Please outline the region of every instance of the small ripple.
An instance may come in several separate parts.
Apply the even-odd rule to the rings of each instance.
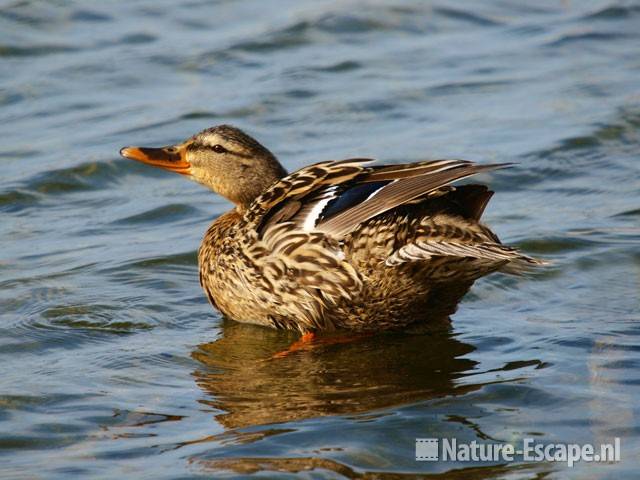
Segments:
[[[160,367],[166,366],[172,368],[180,364],[193,366],[193,362],[190,358],[165,352],[159,353],[152,353],[144,351],[139,354],[132,353],[125,356],[115,356],[108,354],[100,358],[96,358],[97,363],[102,367],[114,371],[119,371],[121,374],[119,381],[123,383],[131,383],[137,385],[144,383],[148,385],[160,385],[165,384],[163,379],[155,378],[143,379],[127,376],[127,370],[137,365],[144,364],[149,366]]]
[[[180,120],[208,119],[212,119],[219,118],[219,115],[214,112],[210,111],[193,111],[184,114],[180,116]]]
[[[126,334],[141,330],[150,330],[155,326],[146,322],[137,322],[126,320],[119,320],[115,318],[122,313],[123,306],[114,301],[114,305],[87,304],[63,305],[48,307],[42,311],[41,316],[43,320],[37,321],[22,322],[16,326],[22,331],[22,335],[34,339],[40,338],[47,341],[56,339],[61,340],[66,348],[72,346],[68,338],[71,331],[79,336],[94,341],[98,338],[94,333]],[[109,337],[100,337],[107,341]]]
[[[121,136],[125,134],[136,133],[156,130],[160,127],[168,125],[176,124],[180,117],[171,117],[161,121],[145,123],[144,125],[130,127],[113,132],[113,136]]]
[[[399,109],[399,105],[392,101],[388,100],[374,99],[376,100],[370,100],[354,102],[349,105],[350,110],[355,112],[372,113],[377,113],[390,112]]]
[[[550,166],[532,162],[527,162],[530,166],[526,169],[516,168],[509,170],[505,170],[499,175],[492,179],[492,185],[498,190],[502,192],[515,191],[519,191],[525,186],[530,186],[546,182],[551,178],[558,180],[568,178],[575,178],[576,173],[565,168],[564,165],[557,163]],[[536,159],[547,158],[546,152],[535,152],[524,157],[531,157]]]
[[[628,370],[637,371],[640,367],[640,359],[633,358],[635,359],[621,359],[608,361],[600,365],[600,368],[616,370]]]
[[[126,266],[130,268],[143,268],[141,269],[154,268],[160,266],[192,266],[197,264],[197,251],[192,251],[179,254],[171,255],[167,255],[160,257],[156,257],[129,263]]]
[[[570,338],[550,338],[546,341],[552,344],[559,345],[564,347],[573,348],[590,351],[594,349],[595,345],[595,341],[593,338],[585,336],[574,336]]]
[[[0,152],[0,158],[14,159],[15,158],[28,158],[33,157],[39,154],[40,152],[36,150],[20,149],[18,150],[7,150]]]
[[[83,305],[65,305],[46,308],[42,314],[43,318],[49,321],[49,326],[59,326],[73,329],[92,330],[99,330],[114,333],[127,333],[134,330],[144,330],[151,329],[153,325],[143,322],[121,321],[113,320],[114,314],[118,310],[111,305],[89,304]]]
[[[543,238],[524,240],[518,242],[518,246],[524,251],[534,254],[554,254],[566,252],[582,250],[592,248],[595,242],[582,238],[570,237],[572,238],[552,236]]]
[[[612,215],[612,217],[616,217],[633,216],[640,216],[640,208],[636,208],[636,209],[629,210],[618,213],[614,215]]]
[[[450,82],[430,87],[426,90],[427,96],[437,96],[449,94],[472,93],[485,93],[493,91],[497,91],[505,87],[513,84],[514,80],[494,80],[492,81],[476,81]]]
[[[572,137],[562,141],[560,145],[557,150],[559,151],[570,150],[587,149],[591,149],[600,145],[599,139],[594,135],[590,135],[588,136],[582,136]]]
[[[624,40],[629,38],[629,35],[618,32],[599,32],[592,31],[588,32],[571,33],[563,35],[556,39],[546,43],[545,46],[553,48],[568,46],[572,46],[577,43],[596,42],[608,42],[614,40]]]
[[[67,402],[78,399],[83,399],[85,395],[71,394],[59,394],[51,393],[46,395],[0,395],[0,409],[4,409],[26,411],[32,411],[36,410],[40,407],[44,407],[45,411],[58,404]]]
[[[636,146],[640,140],[640,111],[635,108],[628,108],[622,109],[619,113],[619,118],[615,121],[605,124],[600,124],[593,134],[597,138],[603,142],[613,141]]]
[[[135,45],[151,43],[157,40],[159,38],[154,35],[146,33],[136,33],[130,34],[124,36],[120,39],[118,43],[129,45]]]
[[[171,204],[152,209],[142,213],[126,217],[112,222],[113,225],[132,225],[150,223],[154,223],[178,220],[188,216],[194,216],[198,213],[198,209],[192,206],[185,204]]]
[[[140,411],[116,410],[114,413],[114,421],[118,422],[113,426],[122,427],[138,427],[167,422],[181,421],[186,416],[165,414],[152,412]]]
[[[274,31],[268,32],[262,35],[259,40],[251,40],[243,41],[231,46],[229,50],[253,53],[264,53],[302,46],[313,42],[317,43],[323,39],[318,38],[318,34],[344,35],[352,35],[395,30],[400,29],[408,29],[408,26],[404,26],[391,18],[393,13],[385,9],[381,15],[371,16],[364,16],[347,13],[338,14],[334,13],[322,15],[315,19],[299,21]],[[476,16],[469,15],[477,20]]]
[[[493,336],[489,337],[483,334],[484,335],[472,335],[465,337],[465,341],[473,343],[474,347],[482,351],[489,351],[494,349],[498,347],[503,347],[511,344],[515,341],[513,338],[505,336]]]
[[[29,277],[18,279],[11,279],[6,281],[0,282],[0,288],[8,290],[17,286],[30,287],[28,293],[20,295],[16,294],[2,302],[3,308],[7,311],[12,311],[15,313],[21,314],[25,317],[28,315],[39,314],[43,308],[41,305],[47,305],[70,292],[67,288],[56,286],[41,286],[42,279],[45,278],[49,280],[62,277],[64,274],[57,275],[48,275],[40,277]]]
[[[18,435],[6,434],[0,437],[0,450],[45,449],[57,447],[60,448],[74,444],[82,438],[82,436],[75,437],[68,435],[63,436],[57,435],[44,435],[40,432],[37,436]]]
[[[529,153],[524,158],[538,160],[534,163],[530,161],[535,167],[529,169],[529,175],[535,174],[535,178],[529,180],[533,182],[552,176],[557,179],[561,179],[589,173],[585,168],[577,168],[596,164],[600,165],[606,154],[604,150],[614,146],[618,150],[634,154],[637,149],[637,145],[640,140],[640,112],[635,108],[624,108],[619,111],[617,117],[609,122],[595,125],[591,133],[567,138],[559,142],[553,147]],[[508,170],[497,179],[499,181],[509,175]],[[540,160],[544,161],[543,167],[538,167]],[[544,172],[544,177],[539,176]]]
[[[328,14],[323,16],[312,24],[313,27],[325,32],[334,34],[355,33],[364,33],[389,29],[390,25],[384,22],[378,18],[375,19],[371,18],[361,17],[351,14],[344,14],[340,15]]]
[[[302,99],[311,98],[317,95],[317,93],[311,90],[305,89],[293,89],[283,92],[284,96],[289,98],[296,99]]]
[[[591,13],[583,17],[585,19],[615,19],[628,18],[640,13],[640,6],[636,5],[629,5],[625,6],[615,5],[605,7],[593,13]]]
[[[318,72],[339,73],[351,71],[363,68],[362,67],[362,64],[356,61],[348,60],[320,67],[315,67],[309,68],[309,70]]]
[[[74,350],[89,344],[103,343],[111,341],[114,335],[124,335],[154,328],[156,324],[152,323],[155,313],[150,306],[146,306],[138,300],[126,299],[115,301],[109,305],[89,301],[60,304],[62,298],[70,293],[63,290],[56,295],[38,299],[34,299],[30,292],[28,297],[19,299],[22,313],[15,322],[0,328],[0,334],[5,340],[1,350],[3,355],[14,355],[18,353],[30,353],[39,355],[50,349]],[[132,321],[141,318],[145,321]]]
[[[480,26],[499,26],[504,23],[494,18],[491,18],[474,13],[469,11],[465,11],[449,7],[436,7],[432,10],[437,14],[449,18]]]
[[[67,53],[77,51],[79,50],[74,47],[63,45],[44,45],[24,46],[0,44],[0,57],[19,57],[42,56],[61,53]]]
[[[303,21],[294,24],[281,30],[263,35],[261,40],[249,40],[240,42],[229,48],[229,50],[235,50],[253,53],[263,53],[300,46],[310,43],[307,33],[311,25],[309,22]]]
[[[501,406],[513,406],[519,409],[522,405],[533,406],[541,406],[564,405],[568,402],[565,398],[557,396],[543,389],[521,384],[503,384],[488,385],[485,389],[486,395],[496,401],[499,399]]]
[[[155,273],[152,279],[147,275],[141,277],[140,272],[151,271],[156,272],[161,271],[165,272],[170,269],[173,273],[185,271],[190,277],[193,273],[193,269],[197,267],[197,259],[198,251],[193,251],[170,255],[166,255],[121,263],[113,267],[108,267],[100,270],[100,273],[113,276],[121,284],[140,283],[150,285],[156,282],[162,282],[162,279],[157,278]]]
[[[0,91],[0,105],[9,106],[20,102],[25,100],[25,95],[20,93],[7,91]],[[2,153],[1,155],[7,155],[7,153]]]
[[[565,140],[557,147],[549,152],[566,150],[570,151],[578,149],[591,149],[600,145],[605,142],[616,142],[628,144],[636,144],[640,136],[640,112],[633,110],[625,110],[621,111],[617,120],[609,123],[596,125],[596,127],[592,133],[588,135],[572,137]]]
[[[15,213],[21,211],[30,206],[36,204],[39,200],[38,196],[20,189],[16,189],[8,192],[4,192],[0,193],[0,211],[8,213]]]
[[[236,456],[225,458],[200,458],[196,456],[189,457],[189,463],[193,465],[203,473],[222,478],[248,478],[254,476],[264,478],[329,478],[352,479],[386,479],[393,480],[420,478],[475,478],[479,479],[494,478],[546,478],[550,475],[538,464],[513,464],[492,466],[471,467],[458,470],[450,470],[443,476],[438,474],[425,476],[419,473],[399,473],[393,469],[376,468],[370,470],[365,467],[354,468],[344,462],[319,456],[275,457],[250,457]],[[289,430],[273,430],[275,434]],[[259,433],[253,433],[254,438]]]
[[[176,62],[175,67],[188,72],[205,72],[214,75],[220,75],[222,71],[219,67],[224,66],[224,72],[228,73],[237,70],[254,69],[265,65],[262,57],[247,55],[242,46],[245,42],[240,42],[232,46],[223,50],[217,49],[207,51],[190,58],[186,61]]]
[[[12,333],[20,333],[20,338],[12,342],[6,342],[3,344],[1,354],[10,356],[22,354],[43,355],[49,350],[55,349],[70,350],[78,349],[88,344],[106,342],[111,338],[104,336],[105,331],[97,331],[91,332],[87,329],[76,329],[60,326],[56,327],[51,325],[45,326],[35,323],[28,325],[15,325]],[[111,334],[120,332],[105,332]]]
[[[116,182],[120,177],[118,165],[126,163],[121,160],[107,162],[96,162],[84,163],[73,167],[47,171],[37,176],[28,182],[26,186],[28,190],[46,194],[54,194],[69,193],[88,190],[94,190],[98,188],[105,188]]]
[[[0,17],[18,25],[18,27],[24,27],[28,26],[38,28],[44,27],[50,24],[52,20],[55,16],[53,11],[49,5],[45,7],[41,15],[37,15],[39,12],[35,4],[28,2],[16,2],[12,5],[8,5],[9,8],[4,7],[0,7]]]
[[[38,395],[0,395],[0,412],[8,412],[16,417],[28,418],[27,426],[18,430],[8,429],[0,435],[0,450],[41,450],[56,448],[62,448],[76,443],[87,437],[92,427],[84,423],[77,422],[67,416],[64,418],[70,422],[63,424],[64,420],[53,422],[49,420],[57,414],[63,416],[70,411],[76,412],[76,406],[93,404],[97,395],[93,394],[66,394],[45,393]]]
[[[609,227],[607,228],[597,228],[573,229],[568,231],[566,234],[574,236],[592,243],[599,243],[611,246],[618,244],[624,244],[637,245],[640,240],[640,228],[636,227],[621,227],[615,228]]]
[[[525,25],[518,25],[511,27],[508,31],[512,34],[526,37],[539,35],[545,32],[546,28],[543,25],[527,24]]]
[[[99,12],[91,10],[85,10],[81,9],[83,10],[78,10],[71,14],[70,19],[75,21],[96,23],[99,22],[107,22],[112,20],[113,18],[109,15]]]

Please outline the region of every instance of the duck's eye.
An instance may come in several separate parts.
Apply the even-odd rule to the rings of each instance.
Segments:
[[[223,145],[217,144],[212,147],[212,149],[217,153],[225,153],[229,151],[222,146]]]

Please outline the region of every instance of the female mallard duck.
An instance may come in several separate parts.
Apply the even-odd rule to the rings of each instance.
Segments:
[[[212,304],[227,316],[238,321],[309,332],[342,328],[363,331],[403,327],[426,318],[425,314],[447,291],[447,285],[470,285],[476,278],[496,270],[515,271],[540,262],[503,245],[490,229],[478,221],[493,192],[481,185],[450,186],[452,182],[501,167],[505,164],[479,165],[463,160],[439,160],[397,165],[370,165],[371,160],[359,159],[321,162],[288,174],[271,152],[238,128],[222,125],[202,131],[180,144],[159,148],[127,147],[120,151],[123,156],[191,177],[234,203],[235,208],[216,219],[207,230],[199,250],[200,282]]]

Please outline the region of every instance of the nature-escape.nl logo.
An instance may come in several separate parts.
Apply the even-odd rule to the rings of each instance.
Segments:
[[[472,441],[468,443],[464,442],[459,442],[454,438],[416,438],[415,461],[491,462],[511,462],[515,461],[534,462],[559,462],[566,463],[568,467],[573,467],[576,462],[620,462],[620,438],[616,437],[612,443],[595,444],[549,443],[541,443],[531,438],[523,438],[521,445],[517,446],[511,443],[493,443]]]

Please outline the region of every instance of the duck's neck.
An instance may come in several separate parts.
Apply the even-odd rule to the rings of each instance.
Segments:
[[[229,196],[236,206],[236,208],[239,212],[243,212],[247,210],[255,199],[261,195],[277,182],[288,174],[282,166],[274,157],[273,160],[268,167],[247,175],[240,179],[236,186],[238,187],[233,197]]]

